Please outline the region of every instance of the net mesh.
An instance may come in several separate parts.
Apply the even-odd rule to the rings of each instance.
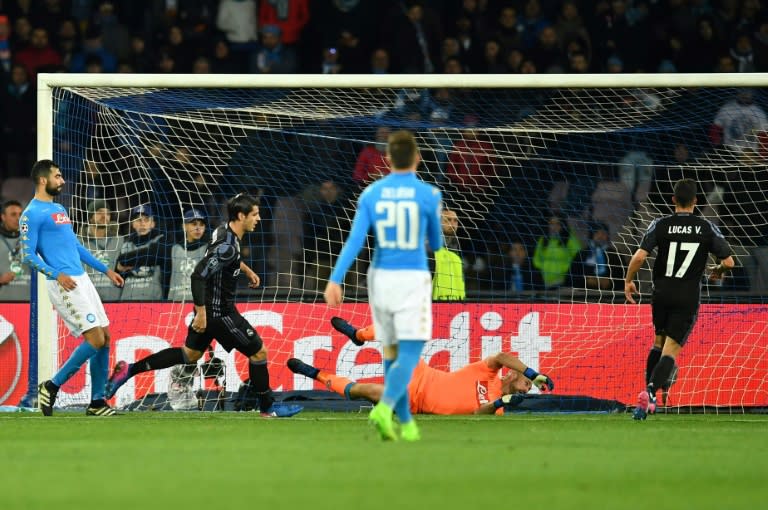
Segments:
[[[365,277],[371,253],[365,248],[345,280],[346,305],[333,311],[322,304],[322,291],[354,213],[355,199],[365,184],[387,168],[382,153],[386,133],[400,128],[414,130],[421,149],[420,177],[443,188],[447,206],[458,214],[459,230],[446,233],[463,258],[467,298],[459,303],[439,303],[434,307],[435,333],[424,354],[433,366],[453,370],[501,350],[510,350],[557,381],[557,394],[583,394],[630,404],[643,384],[645,357],[653,334],[649,307],[650,265],[639,274],[644,305],[623,304],[624,266],[651,220],[670,211],[671,184],[683,176],[700,182],[699,212],[721,227],[737,256],[738,268],[719,285],[703,282],[704,305],[696,328],[679,361],[680,370],[670,398],[674,405],[762,406],[768,404],[764,263],[767,232],[763,131],[768,128],[763,116],[741,112],[741,122],[717,120],[720,110],[740,94],[736,89],[239,89],[91,88],[53,88],[54,155],[70,185],[63,201],[87,246],[111,264],[137,246],[131,235],[136,206],[151,206],[157,257],[140,260],[124,271],[134,290],[103,294],[111,322],[113,359],[132,361],[164,347],[182,345],[192,309],[188,295],[177,302],[167,301],[174,268],[186,276],[194,265],[193,242],[185,237],[183,217],[191,208],[203,212],[208,232],[225,219],[224,202],[243,190],[260,198],[262,224],[241,241],[245,260],[261,277],[260,289],[240,288],[239,308],[261,334],[269,350],[272,386],[280,391],[320,387],[284,368],[290,356],[360,381],[381,381],[382,370],[376,342],[360,349],[329,327],[330,316],[340,315],[359,327],[369,324]],[[234,393],[247,376],[247,360],[217,346],[215,354],[225,365],[214,377],[202,371],[145,373],[119,391],[116,403],[124,406],[151,393],[175,392],[178,407],[219,402],[218,387]],[[82,372],[63,387],[61,405],[88,401],[90,379]],[[59,366],[77,344],[60,322],[54,365]],[[115,243],[105,243],[92,211],[100,199],[111,212],[106,230]],[[760,110],[768,97],[761,90],[753,91],[754,106]],[[609,243],[604,250],[590,250],[604,230]],[[555,232],[560,240],[554,251],[544,247]]]

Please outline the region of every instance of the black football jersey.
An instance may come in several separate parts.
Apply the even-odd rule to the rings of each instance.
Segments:
[[[656,248],[658,249],[653,269],[654,289],[667,291],[698,298],[702,277],[706,268],[709,254],[714,254],[719,260],[732,255],[731,248],[718,228],[710,221],[689,213],[676,213],[669,216],[659,218],[652,222],[641,242],[640,248],[650,253]]]
[[[225,224],[218,227],[213,233],[203,258],[196,266],[192,276],[193,282],[193,298],[196,304],[200,304],[203,296],[195,296],[198,286],[194,284],[195,279],[205,281],[205,295],[204,299],[207,315],[218,317],[228,314],[235,310],[235,303],[237,280],[240,273],[241,254],[239,240],[236,234]]]

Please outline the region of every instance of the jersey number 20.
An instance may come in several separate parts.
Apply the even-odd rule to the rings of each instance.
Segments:
[[[383,218],[376,221],[377,238],[380,246],[389,249],[412,250],[418,248],[419,213],[417,203],[413,201],[377,201],[375,209],[377,215],[384,214]],[[387,229],[394,227],[395,239],[387,238]]]
[[[681,251],[686,252],[685,257],[677,272],[674,275],[675,278],[682,278],[686,272],[694,258],[700,243],[684,242],[679,243]],[[667,260],[665,276],[669,277],[673,276],[674,266],[679,242],[673,241],[669,245],[669,250]]]

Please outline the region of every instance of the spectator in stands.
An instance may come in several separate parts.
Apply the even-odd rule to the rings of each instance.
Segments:
[[[0,146],[2,150],[2,165],[3,173],[7,176],[19,176],[27,174],[27,169],[31,167],[34,161],[35,140],[36,132],[36,99],[34,87],[28,78],[25,66],[17,62],[12,68],[9,82],[0,89],[0,124],[2,131],[0,138]]]
[[[22,264],[19,242],[20,238],[19,223],[23,208],[20,202],[12,199],[3,203],[0,212],[0,301],[29,301],[30,275],[28,269]]]
[[[256,4],[255,0],[220,0],[218,10],[216,21],[216,27],[224,33],[228,42],[233,45],[245,45],[252,49],[258,44],[257,29]]]
[[[474,126],[477,122],[477,118],[468,116],[467,121],[470,127],[461,131],[461,135],[454,144],[449,154],[446,172],[451,182],[455,184],[463,191],[485,193],[496,182],[494,149],[492,144],[489,140],[479,137],[478,133]]]
[[[352,180],[362,188],[380,177],[389,173],[389,166],[386,159],[386,145],[390,132],[390,128],[386,126],[379,126],[376,131],[374,143],[365,146],[358,155],[352,175]]]
[[[542,287],[541,275],[539,271],[532,267],[526,246],[521,240],[513,240],[508,247],[506,251],[506,258],[504,266],[505,270],[503,281],[505,290],[515,294],[526,291],[538,289]]]
[[[47,30],[43,28],[35,28],[32,32],[29,46],[17,52],[15,58],[16,62],[25,66],[30,80],[34,84],[36,81],[36,76],[39,70],[53,67],[61,64],[61,57],[56,50],[51,47]]]
[[[389,74],[390,70],[390,64],[389,53],[384,48],[376,48],[371,55],[370,70],[370,74]]]
[[[117,269],[125,279],[125,283],[122,294],[122,301],[155,301],[163,299],[163,282],[164,276],[160,265],[156,263],[157,253],[162,249],[160,244],[167,243],[165,235],[157,230],[153,212],[151,206],[146,203],[132,208],[130,216],[132,232],[124,238],[117,264]],[[143,257],[134,257],[130,256],[138,249],[144,247]],[[123,263],[130,261],[131,265]]]
[[[702,17],[697,22],[697,30],[691,42],[686,49],[685,54],[683,70],[687,72],[712,72],[716,69],[718,55],[723,54],[726,50],[724,43],[716,32],[712,19],[708,17]]]
[[[112,213],[106,201],[98,199],[90,202],[87,207],[88,219],[84,229],[80,233],[80,241],[94,256],[98,260],[111,269],[115,267],[122,246],[123,238],[117,235],[117,225],[112,220]],[[85,269],[92,281],[102,301],[119,301],[122,293],[122,288],[116,286],[103,274],[84,264]]]
[[[717,60],[717,64],[715,68],[715,72],[722,73],[733,73],[737,72],[736,66],[736,62],[730,54],[724,54],[719,56]]]
[[[211,66],[210,61],[207,57],[203,56],[198,56],[194,61],[192,67],[192,74],[210,74],[211,70]]]
[[[131,48],[131,32],[125,25],[120,22],[117,15],[115,2],[109,1],[103,1],[98,6],[93,18],[93,25],[99,28],[102,35],[103,45],[105,49],[119,60],[128,58]]]
[[[103,72],[110,73],[117,71],[117,58],[103,46],[102,35],[99,27],[90,25],[84,37],[83,49],[72,58],[72,63],[70,69],[71,72],[86,72],[86,64],[88,57],[95,56],[99,57]]]
[[[561,4],[560,13],[554,26],[559,41],[562,47],[567,47],[570,42],[575,41],[579,42],[580,49],[585,52],[588,56],[591,55],[591,40],[581,15],[580,15],[577,3],[573,0],[566,0]]]
[[[624,69],[622,60],[618,56],[609,57],[606,63],[606,73],[622,73]]]
[[[78,27],[73,19],[65,19],[57,29],[57,36],[55,40],[55,48],[61,57],[61,64],[64,68],[69,69],[71,65],[72,59],[79,49],[80,37]]]
[[[640,203],[646,198],[650,189],[654,173],[653,161],[644,150],[637,147],[627,152],[618,163],[618,173],[619,179],[625,186],[633,198],[634,203]]]
[[[536,44],[539,34],[545,27],[551,25],[550,21],[545,18],[541,10],[540,0],[527,0],[524,6],[523,15],[520,21],[523,27],[521,37],[522,46],[525,50],[533,48]]]
[[[444,208],[441,215],[441,226],[444,243],[443,247],[433,253],[434,266],[432,267],[433,281],[432,301],[463,301],[466,297],[464,269],[464,263],[461,253],[458,235],[459,222],[457,214],[454,210]]]
[[[537,44],[528,53],[536,64],[537,69],[544,73],[563,72],[565,64],[566,57],[563,50],[560,45],[560,41],[554,27],[549,26],[542,29],[539,33]]]
[[[521,68],[524,61],[525,57],[521,50],[514,48],[508,52],[506,61],[507,65],[507,72],[512,73],[521,73]]]
[[[575,52],[569,55],[569,72],[572,73],[579,74],[588,73],[590,70],[590,63],[585,53],[581,52]]]
[[[185,37],[184,33],[181,27],[177,25],[172,25],[168,30],[165,37],[165,43],[162,48],[162,51],[167,52],[170,57],[174,60],[175,64],[174,72],[188,73],[192,68],[192,64],[195,56],[194,49],[190,43]]]
[[[11,46],[13,52],[17,52],[29,46],[32,32],[32,25],[28,17],[24,15],[20,16],[11,16],[11,19],[15,20],[13,24],[13,29],[11,33]]]
[[[501,44],[496,40],[490,39],[484,43],[484,52],[482,61],[476,72],[485,73],[491,73],[498,74],[506,71],[506,66],[503,55],[501,51]]]
[[[515,48],[519,48],[522,43],[521,35],[524,29],[524,27],[518,18],[516,9],[512,6],[503,6],[500,12],[497,22],[498,26],[497,30],[493,33],[492,37],[500,42],[504,53],[506,53]]]
[[[759,140],[768,129],[768,118],[762,108],[754,102],[754,92],[750,89],[740,89],[735,99],[725,103],[718,111],[709,132],[712,143],[717,146],[721,144],[734,153],[741,154],[746,152],[757,153],[759,146]]]
[[[407,73],[432,73],[436,71],[436,64],[439,60],[439,45],[442,40],[442,28],[437,21],[437,16],[432,10],[425,8],[421,0],[410,0],[406,2],[398,2],[391,13],[392,19],[384,28],[390,30],[384,36],[390,45],[392,60],[397,66],[396,71]]]
[[[577,254],[570,268],[571,286],[575,288],[580,288],[602,290],[615,290],[623,271],[623,265],[616,252],[611,246],[609,236],[609,227],[603,223],[595,222],[590,227],[591,236],[586,247]]]
[[[755,71],[758,72],[764,72],[768,71],[768,16],[758,23],[758,30],[753,35],[753,44]]]
[[[8,16],[0,14],[0,70],[3,76],[10,74],[11,66],[13,61],[12,58],[12,53],[10,36],[11,32]]]
[[[264,25],[261,30],[262,46],[254,55],[251,60],[251,73],[270,73],[277,74],[296,73],[298,66],[295,50],[293,48],[285,46],[282,42],[280,28],[276,25]]]
[[[214,42],[213,53],[211,59],[211,72],[218,74],[235,74],[241,72],[237,62],[230,53],[230,47],[228,42],[222,39],[218,39]]]
[[[750,35],[743,34],[738,35],[733,46],[730,50],[730,55],[735,59],[737,70],[737,72],[744,73],[755,72],[754,55]]]
[[[150,54],[145,37],[140,33],[135,33],[131,36],[130,49],[126,61],[136,73],[147,73],[153,70],[153,58]]]
[[[306,201],[306,210],[304,218],[304,289],[313,292],[317,292],[323,289],[343,245],[344,239],[351,226],[346,201],[341,198],[341,192],[337,184],[331,180],[324,180],[316,189],[310,189]]]
[[[533,255],[533,266],[541,272],[545,289],[553,289],[559,287],[565,283],[570,267],[574,258],[581,249],[581,243],[575,233],[565,228],[560,218],[553,216],[548,219],[548,234],[539,238]]]
[[[282,35],[282,44],[291,47],[295,46],[299,41],[303,30],[310,18],[309,0],[286,0],[282,2],[277,2],[263,1],[259,2],[259,8],[258,19],[263,31],[266,26],[273,26],[277,27]]]
[[[321,66],[321,74],[339,74],[342,70],[342,66],[339,61],[339,53],[336,47],[323,49],[323,60]]]

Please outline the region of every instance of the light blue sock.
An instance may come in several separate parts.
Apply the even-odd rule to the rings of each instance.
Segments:
[[[108,344],[97,351],[96,355],[90,359],[90,371],[92,387],[91,391],[92,401],[104,399],[107,379],[108,375],[109,355],[109,346]]]
[[[386,379],[386,377],[391,367],[395,360],[391,359],[384,359],[383,362],[384,375]]]
[[[394,408],[394,410],[401,424],[404,424],[412,421],[413,417],[411,413],[410,407],[409,392],[406,386],[406,391],[404,395],[400,398]]]
[[[55,385],[60,387],[74,375],[84,363],[95,355],[99,351],[86,341],[83,341],[73,352],[69,358],[51,380]]]
[[[385,379],[385,385],[382,400],[383,402],[394,409],[403,396],[407,394],[407,388],[414,370],[420,359],[421,352],[425,342],[418,340],[400,340],[398,350],[398,355],[396,360],[390,368]],[[407,399],[404,405],[408,406]],[[398,414],[401,420],[404,418]]]

